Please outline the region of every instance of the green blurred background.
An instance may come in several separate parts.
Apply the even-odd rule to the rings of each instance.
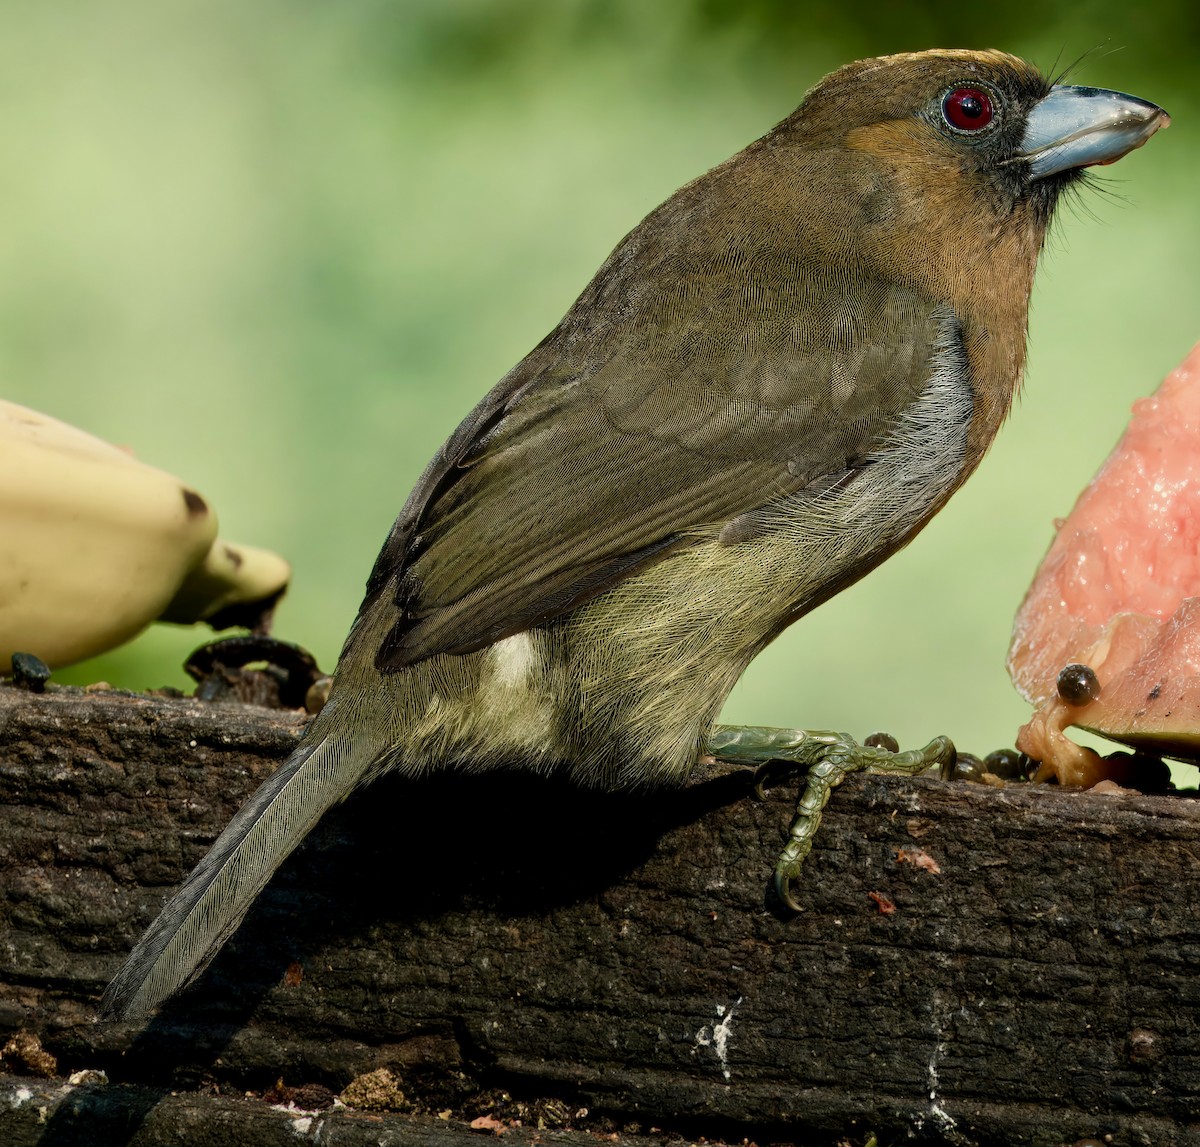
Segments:
[[[294,563],[294,586],[277,614],[276,634],[308,646],[331,668],[379,544],[426,460],[479,397],[555,323],[617,240],[674,188],[739,149],[789,112],[820,75],[856,57],[935,46],[1004,47],[1052,70],[1085,55],[1073,81],[1123,89],[1167,106],[1173,128],[1102,176],[1104,189],[1061,211],[1035,289],[1026,393],[981,472],[905,553],[786,633],[751,669],[728,702],[727,720],[895,732],[906,745],[943,732],[975,752],[1009,744],[1027,712],[1003,670],[1011,619],[1053,530],[1119,435],[1134,397],[1149,392],[1200,336],[1200,210],[1196,188],[1198,8],[1188,0],[1141,7],[1109,0],[1061,5],[858,5],[757,0],[339,0],[60,0],[52,5],[0,2],[0,393],[123,444],[195,485],[219,511],[224,537],[278,549]],[[129,647],[57,677],[137,688],[185,683],[178,663],[208,632],[157,626]]]

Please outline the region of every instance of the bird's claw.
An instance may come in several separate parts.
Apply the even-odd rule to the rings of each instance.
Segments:
[[[716,726],[711,732],[703,749],[714,757],[755,766],[752,792],[757,799],[764,800],[767,788],[799,772],[808,773],[788,835],[789,839],[776,864],[774,882],[779,901],[793,912],[802,910],[791,890],[812,847],[824,808],[832,792],[849,774],[866,769],[911,775],[954,760],[955,748],[947,737],[937,737],[921,750],[898,751],[895,740],[886,734],[874,734],[861,745],[848,735],[836,732],[749,726]]]
[[[756,801],[765,801],[767,797],[767,790],[783,783],[804,768],[793,760],[773,759],[760,763],[754,770],[751,794]]]
[[[802,910],[792,891],[804,860],[812,848],[824,808],[833,790],[853,772],[871,769],[881,772],[914,775],[953,758],[955,751],[952,742],[946,737],[937,737],[922,749],[897,752],[885,748],[858,745],[852,738],[839,734],[813,734],[822,742],[822,751],[818,760],[809,768],[804,789],[796,805],[796,813],[789,830],[789,839],[776,864],[774,886],[779,901],[790,911],[798,912]]]

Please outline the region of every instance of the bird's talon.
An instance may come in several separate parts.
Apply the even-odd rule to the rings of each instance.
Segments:
[[[774,885],[777,897],[783,906],[790,911],[798,914],[803,910],[792,891],[794,882],[798,877],[798,868],[793,872],[788,872],[777,868]]]
[[[954,756],[954,746],[947,737],[937,737],[922,749],[899,752],[883,746],[859,745],[845,735],[817,734],[811,740],[821,746],[819,753],[810,766],[789,831],[789,839],[778,860],[775,873],[775,888],[780,902],[793,911],[801,911],[792,889],[799,876],[804,860],[812,848],[821,820],[823,810],[833,790],[851,773],[868,769],[913,775]],[[761,765],[756,787],[760,789],[773,772]]]
[[[758,764],[754,771],[752,793],[755,800],[762,801],[767,800],[767,790],[782,782],[789,775],[796,770],[796,763],[778,759],[771,759]]]

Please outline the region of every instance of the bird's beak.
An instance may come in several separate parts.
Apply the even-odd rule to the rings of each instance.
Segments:
[[[1141,99],[1114,91],[1089,87],[1057,85],[1030,110],[1022,143],[1021,158],[1028,160],[1032,179],[1036,180],[1070,169],[1111,163],[1144,144],[1158,129],[1168,127],[1171,119],[1162,108]]]

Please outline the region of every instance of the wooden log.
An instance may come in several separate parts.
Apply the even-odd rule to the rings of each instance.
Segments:
[[[956,1144],[1165,1143],[1200,1142],[1200,802],[1173,796],[1099,796],[1019,784],[999,789],[921,779],[854,776],[836,794],[807,868],[798,918],[776,912],[764,891],[795,794],[777,791],[763,804],[748,800],[745,773],[712,771],[681,791],[600,795],[513,773],[384,780],[332,812],[280,872],[199,984],[145,1024],[95,1024],[97,996],[131,944],[244,799],[296,741],[303,717],[251,707],[61,690],[38,696],[3,687],[0,701],[0,1044],[18,1030],[35,1034],[63,1071],[105,1069],[115,1088],[238,1090],[319,1084],[334,1091],[382,1065],[396,1069],[417,1112],[466,1111],[479,1090],[502,1088],[516,1098],[554,1097],[608,1132],[635,1123],[685,1134],[776,1142],[907,1138]]]
[[[432,1117],[356,1111],[341,1107],[315,1111],[247,1099],[192,1093],[167,1093],[151,1088],[95,1082],[71,1083],[0,1075],[0,1142],[7,1147],[60,1147],[68,1143],[84,1147],[143,1147],[150,1144],[225,1144],[247,1147],[375,1147],[480,1147],[480,1133],[462,1122]],[[602,1141],[592,1132],[509,1125],[503,1131],[505,1147],[597,1147]],[[624,1147],[655,1147],[662,1139],[622,1135],[617,1142]]]

